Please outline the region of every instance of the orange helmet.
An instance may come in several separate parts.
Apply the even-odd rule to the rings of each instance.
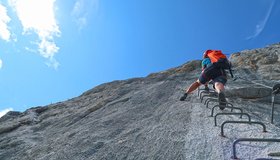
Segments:
[[[207,58],[208,57],[208,53],[212,51],[213,50],[206,50],[203,55],[203,58]]]

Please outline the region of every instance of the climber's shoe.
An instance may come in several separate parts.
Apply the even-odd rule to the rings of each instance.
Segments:
[[[218,93],[219,107],[221,110],[224,110],[226,106],[226,101],[227,103],[224,92],[220,92],[221,93]]]
[[[184,94],[181,98],[180,96],[180,101],[184,101],[187,97],[188,93],[184,93]]]

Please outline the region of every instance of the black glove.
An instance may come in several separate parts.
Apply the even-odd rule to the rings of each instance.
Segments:
[[[184,94],[180,99],[180,101],[184,101],[187,97],[188,93],[184,93]]]

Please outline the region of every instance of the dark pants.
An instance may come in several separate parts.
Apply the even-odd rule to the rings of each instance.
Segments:
[[[203,72],[201,74],[199,78],[199,82],[202,84],[204,84],[210,81],[211,79],[214,82],[219,82],[223,84],[224,86],[227,81],[227,79],[225,73],[222,69],[218,68],[213,65],[208,66],[210,67],[205,68]]]

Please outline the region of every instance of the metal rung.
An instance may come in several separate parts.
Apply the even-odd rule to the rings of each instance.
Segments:
[[[241,113],[243,113],[243,110],[241,108],[237,107],[233,107],[225,106],[225,108],[236,109],[236,110],[240,110]],[[211,117],[213,117],[214,111],[214,109],[220,106],[221,105],[215,105],[212,109],[211,113]]]
[[[272,89],[272,102],[271,117],[271,122],[273,125],[274,121],[274,111],[275,105],[274,107],[275,101],[275,96],[280,93],[280,84],[277,84],[273,86]]]
[[[200,92],[199,96],[200,100],[202,98],[202,94],[205,93],[210,94],[208,93],[212,94],[210,93],[217,93],[214,91],[203,91],[201,92]]]
[[[264,123],[260,122],[256,122],[250,121],[252,122],[246,121],[226,121],[222,123],[221,128],[221,136],[225,137],[224,134],[224,125],[228,123],[232,123],[247,124],[258,124],[262,125],[263,129],[263,132],[267,132],[266,129],[266,127]]]
[[[198,88],[198,97],[200,95],[200,91],[207,91],[208,93],[208,91],[204,89]],[[209,91],[214,92],[216,91],[212,89],[208,89],[210,90]]]
[[[251,122],[251,118],[249,114],[247,113],[217,113],[214,118],[214,122],[216,127],[217,125],[217,116],[222,115],[242,115],[240,116],[245,115],[248,117],[248,121]]]
[[[218,96],[212,93],[211,93],[207,95],[203,95],[201,99],[201,104],[203,101],[204,97],[216,97]]]
[[[237,143],[242,141],[255,142],[280,142],[280,139],[272,139],[274,138],[269,139],[253,138],[242,138],[235,140],[233,143],[233,157],[234,159],[238,159],[236,155],[236,145]]]
[[[206,104],[208,109],[208,104],[209,102],[208,101],[218,102],[218,98],[214,98],[210,97],[211,98],[207,98],[204,103],[205,106]]]
[[[268,156],[279,157],[280,157],[280,152],[271,152],[273,153],[269,153]]]
[[[205,90],[199,93],[199,97],[201,100],[201,95],[204,93],[208,93],[210,92]]]
[[[198,88],[198,97],[200,93],[200,91],[207,91],[204,89]]]
[[[210,102],[219,102],[219,100],[217,99],[211,98],[207,98],[209,99],[206,99],[205,103],[206,101],[208,102],[203,104],[206,104],[206,108],[208,108]],[[233,104],[228,102],[226,102],[226,105],[229,106],[229,104],[232,108],[233,106]],[[232,110],[231,109],[231,111],[232,111]]]
[[[210,102],[219,102],[218,98],[207,98],[204,103],[204,106],[205,104],[207,109],[208,107]],[[229,106],[233,107],[233,104],[229,102],[226,102],[226,105],[231,105]],[[231,112],[233,110],[232,108]]]

